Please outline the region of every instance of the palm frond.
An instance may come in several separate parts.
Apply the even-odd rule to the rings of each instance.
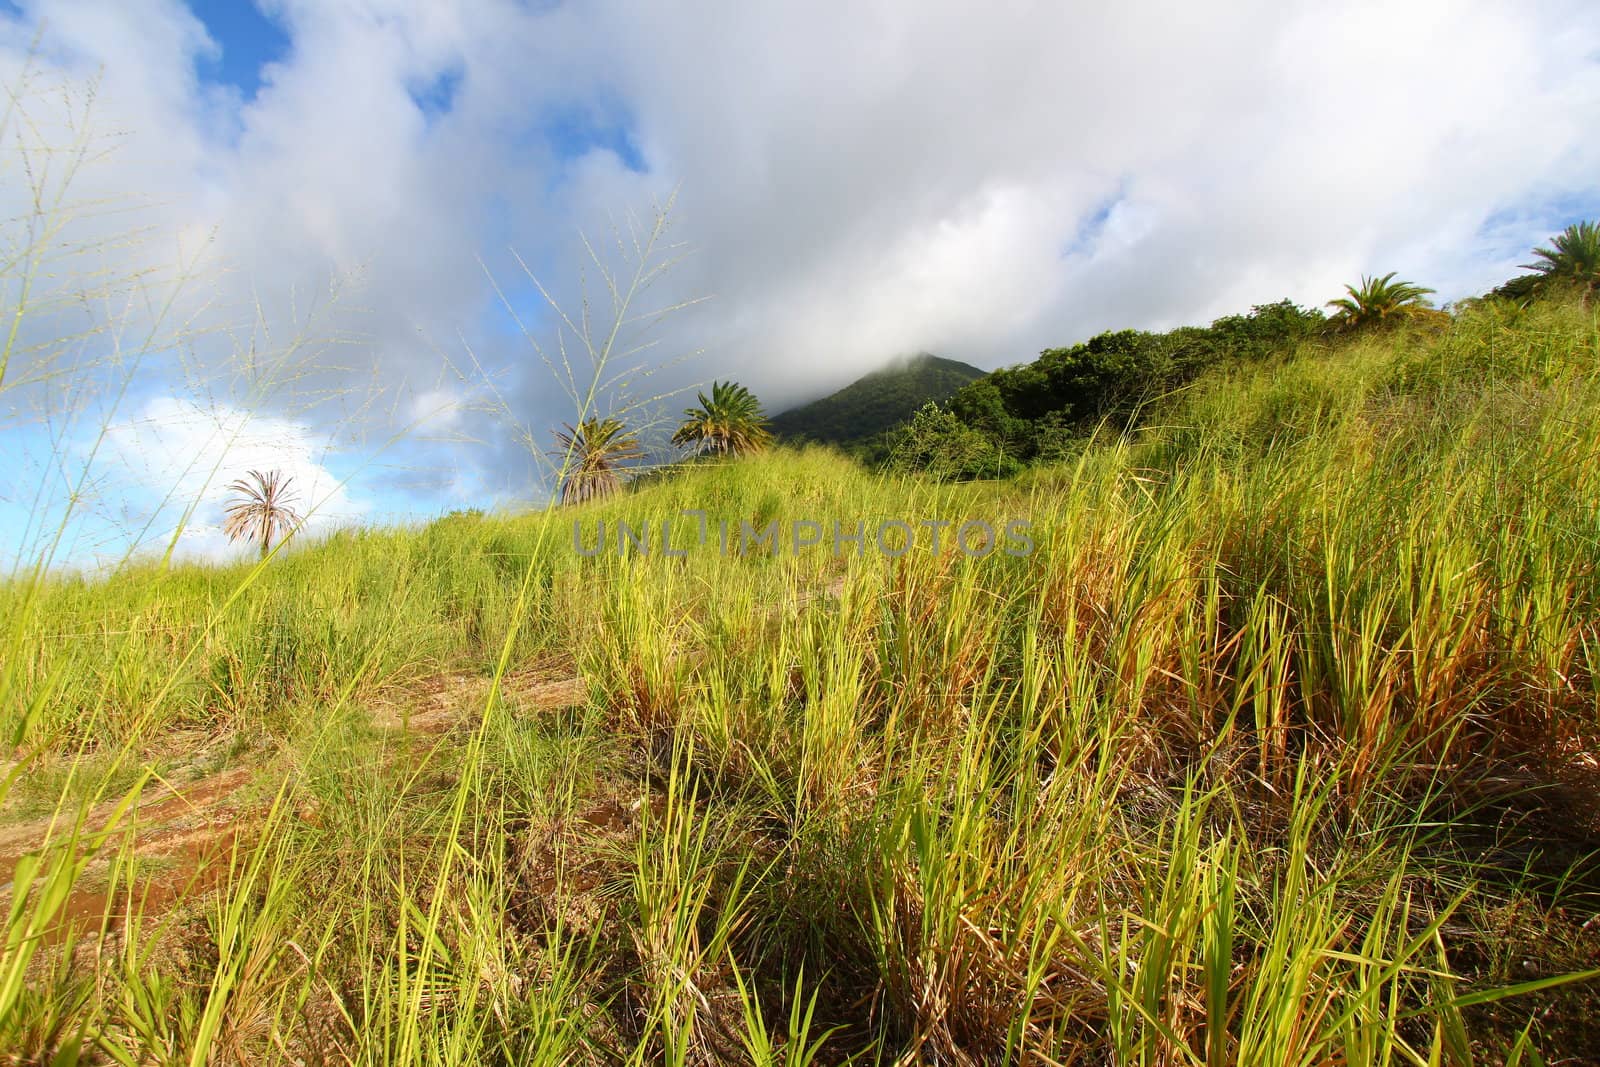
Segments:
[[[1397,272],[1391,272],[1381,277],[1363,276],[1359,286],[1345,285],[1348,295],[1328,302],[1326,306],[1337,309],[1330,321],[1330,327],[1337,331],[1350,331],[1401,322],[1431,308],[1425,298],[1436,290],[1405,281],[1394,281]]]
[[[1526,302],[1536,297],[1560,291],[1575,292],[1585,301],[1600,288],[1600,223],[1585,221],[1572,224],[1551,239],[1550,246],[1534,248],[1535,262],[1521,266],[1536,273],[1510,280],[1495,292]]]
[[[703,391],[697,394],[698,405],[685,410],[684,421],[672,437],[672,443],[696,453],[719,455],[737,455],[760,452],[770,445],[773,438],[759,400],[744,386],[734,382],[713,382],[710,398]]]
[[[258,545],[262,559],[268,556],[275,541],[280,543],[304,521],[290,503],[292,478],[283,476],[280,471],[261,472],[251,469],[244,477],[236,480],[227,487],[236,499],[225,508],[223,531],[233,543],[242,540]]]
[[[561,464],[564,473],[560,496],[562,504],[575,504],[603,498],[620,490],[623,480],[623,465],[644,455],[643,449],[621,420],[609,417],[584,420],[577,427],[567,424],[554,434],[559,447],[550,454]]]

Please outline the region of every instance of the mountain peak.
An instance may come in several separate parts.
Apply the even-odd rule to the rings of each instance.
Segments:
[[[772,429],[782,438],[845,445],[868,439],[900,423],[929,401],[944,402],[962,386],[987,373],[974,366],[925,351],[899,357],[830,395],[773,417]]]

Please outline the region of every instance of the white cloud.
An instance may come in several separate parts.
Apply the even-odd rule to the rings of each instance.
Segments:
[[[467,413],[467,400],[457,389],[436,388],[419,392],[412,397],[409,407],[410,422],[420,433],[454,433],[461,429]]]
[[[275,0],[294,42],[251,103],[197,79],[195,61],[217,46],[178,0],[34,0],[26,21],[49,21],[44,67],[84,75],[103,64],[100,125],[128,132],[113,162],[85,170],[85,197],[138,193],[154,204],[144,218],[193,235],[217,230],[215,314],[261,313],[282,340],[330,276],[357,270],[363,282],[338,320],[360,331],[363,348],[330,350],[296,378],[301,397],[373,380],[401,397],[370,409],[399,424],[433,411],[428,432],[459,430],[461,407],[438,391],[440,350],[459,357],[467,341],[519,420],[544,428],[570,417],[562,393],[521,341],[498,322],[478,256],[508,285],[517,279],[505,248],[515,246],[569,297],[580,259],[573,232],[680,188],[677,236],[696,248],[660,294],[714,297],[665,324],[662,353],[704,348],[704,358],[666,381],[738,376],[776,407],[835,386],[896,355],[921,348],[995,367],[1108,328],[1196,322],[1285,296],[1318,305],[1362,273],[1394,271],[1457,297],[1502,281],[1550,231],[1554,201],[1599,210],[1600,9],[1587,0],[1494,0],[1081,4],[883,0],[843,5],[422,3],[397,0]],[[633,173],[606,149],[551,144],[544,127],[554,113],[628,120],[649,172]],[[490,446],[436,478],[440,495],[523,477],[509,432],[487,431]],[[412,95],[457,72],[460,85],[448,113],[427,113]],[[0,75],[14,81],[29,32],[0,45]],[[194,358],[225,378],[233,350],[213,343]],[[131,265],[163,261],[171,247],[150,242],[123,253]],[[0,192],[8,218],[22,189]]]
[[[253,471],[280,473],[287,481],[287,503],[305,520],[301,536],[309,537],[360,521],[369,510],[328,467],[327,447],[319,433],[303,423],[279,417],[255,414],[228,406],[203,407],[187,399],[160,397],[146,402],[136,416],[109,424],[96,466],[112,496],[128,504],[126,519],[150,530],[142,540],[147,548],[163,548],[176,533],[178,554],[213,559],[235,558],[248,551],[247,546],[230,544],[221,529],[225,507],[237,495],[228,487]]]

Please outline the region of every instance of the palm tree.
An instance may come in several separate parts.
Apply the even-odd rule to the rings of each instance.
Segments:
[[[1363,275],[1359,287],[1346,285],[1348,296],[1328,302],[1327,306],[1339,309],[1328,323],[1335,330],[1348,331],[1393,324],[1432,310],[1424,297],[1436,291],[1404,281],[1394,281],[1396,271],[1379,278]]]
[[[1592,294],[1600,290],[1600,225],[1592,220],[1573,224],[1551,239],[1551,247],[1533,249],[1538,262],[1520,265],[1537,273],[1514,278],[1495,289],[1495,293],[1524,303],[1554,290],[1571,289],[1587,302]]]
[[[564,423],[564,430],[554,432],[560,449],[549,454],[558,459],[565,474],[561,488],[561,503],[566,504],[581,503],[606,497],[617,491],[622,485],[621,465],[644,454],[638,441],[619,419],[608,417],[583,420],[576,427]]]
[[[258,544],[261,557],[266,559],[275,540],[280,541],[291,533],[303,520],[291,505],[289,489],[292,479],[275,470],[263,473],[252,469],[246,476],[231,483],[227,488],[238,497],[225,510],[224,532],[232,541],[246,540]]]
[[[710,399],[703,392],[698,394],[699,405],[683,412],[685,420],[672,438],[672,443],[698,453],[704,452],[719,455],[736,455],[761,452],[773,439],[759,401],[745,386],[731,382],[713,382]]]

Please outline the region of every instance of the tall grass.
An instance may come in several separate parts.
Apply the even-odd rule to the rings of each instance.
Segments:
[[[197,731],[250,736],[269,784],[222,875],[64,948],[44,938],[88,854],[73,844],[38,893],[15,890],[0,1018],[18,1055],[196,1062],[1436,1064],[1577,1056],[1596,1046],[1594,812],[1582,792],[1596,740],[1600,535],[1600,344],[1592,312],[1550,306],[1521,314],[1468,312],[1441,336],[1389,336],[1200,382],[1149,431],[1009,482],[948,487],[874,476],[821,449],[694,466],[606,502],[548,514],[451,517],[422,529],[355,532],[283,553],[265,568],[174,566],[0,587],[0,612],[25,594],[36,606],[9,640],[0,721],[38,761],[185,746]],[[1029,519],[1035,552],[968,556],[925,535],[901,558],[824,544],[774,553],[717,541],[721,523],[967,520]],[[686,554],[573,551],[572,522],[592,547],[597,525],[670,523]],[[452,700],[459,725],[436,737],[384,727],[380,708]],[[127,902],[154,873],[132,850],[115,868]],[[572,707],[537,699],[543,679],[583,678]]]

